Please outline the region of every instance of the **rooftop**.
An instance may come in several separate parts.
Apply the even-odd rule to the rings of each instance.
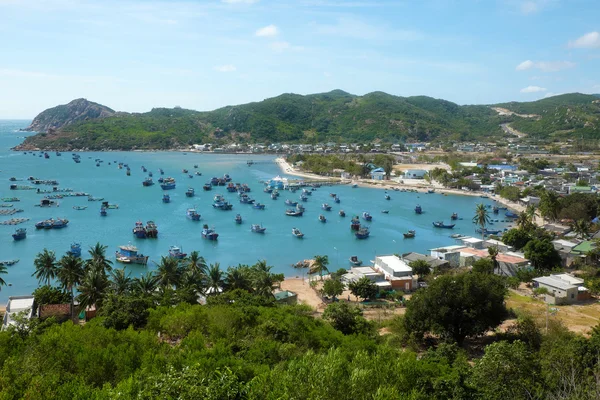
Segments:
[[[552,287],[564,290],[575,288],[576,286],[562,279],[560,279],[554,276],[544,276],[542,277],[534,278],[533,281]]]
[[[528,260],[522,257],[519,257],[515,255],[511,255],[504,253],[499,253],[496,259],[498,262],[512,264],[520,264],[528,262]],[[483,250],[468,248],[464,248],[460,250],[461,254],[464,253],[480,257],[485,258],[489,256],[487,249]]]
[[[376,257],[375,264],[382,264],[387,266],[396,272],[408,272],[412,273],[412,268],[408,266],[405,262],[401,260],[397,257],[393,255],[389,256],[380,256]]]

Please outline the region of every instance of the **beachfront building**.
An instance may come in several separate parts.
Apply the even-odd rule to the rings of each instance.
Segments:
[[[482,258],[488,258],[489,254],[487,248],[483,247],[480,248],[468,247],[465,245],[455,245],[436,248],[430,250],[430,256],[448,261],[451,267],[456,268],[467,267],[471,266],[474,262]],[[496,259],[498,266],[496,273],[508,276],[514,276],[518,270],[529,266],[529,261],[520,253],[509,251],[499,253]],[[477,243],[477,247],[481,244],[485,244],[485,241],[480,240],[471,242]]]
[[[11,296],[8,301],[5,312],[3,321],[2,330],[4,330],[16,323],[14,319],[15,315],[21,314],[27,319],[31,319],[34,315],[34,296],[30,295],[25,296]]]
[[[375,259],[373,269],[383,274],[384,278],[390,283],[392,289],[401,290],[408,292],[417,288],[417,280],[413,276],[412,268],[404,261],[394,255],[388,255],[384,256],[377,256]]]
[[[382,168],[376,168],[372,170],[371,169],[370,175],[372,180],[384,180],[386,175],[385,170]]]
[[[341,279],[343,283],[347,285],[351,283],[359,280],[366,276],[370,281],[376,284],[379,290],[391,290],[392,286],[390,282],[386,280],[384,274],[375,270],[373,267],[367,266],[362,267],[352,267],[349,272],[343,275]]]
[[[545,296],[544,300],[550,304],[570,304],[589,299],[590,295],[588,289],[583,286],[584,280],[573,276],[569,274],[554,274],[554,275],[538,277],[533,279],[535,289],[536,288],[544,288],[549,292]]]
[[[404,173],[404,179],[424,179],[424,178],[427,173],[427,171],[423,169],[407,169]]]

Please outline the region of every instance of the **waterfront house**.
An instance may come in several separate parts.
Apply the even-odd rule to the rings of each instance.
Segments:
[[[422,169],[407,169],[404,173],[404,179],[423,179],[424,177],[427,173],[427,171]]]
[[[392,290],[392,284],[385,277],[383,273],[376,271],[373,267],[367,266],[363,266],[361,267],[352,267],[349,272],[343,275],[341,279],[343,283],[347,285],[351,283],[359,280],[366,276],[370,281],[376,284],[379,290]]]
[[[386,280],[390,282],[392,288],[400,290],[409,291],[413,290],[413,288],[417,288],[417,280],[413,277],[412,268],[404,261],[394,255],[390,255],[386,256],[377,256],[374,263],[374,269],[383,274]]]
[[[450,264],[448,261],[414,252],[410,252],[408,253],[402,254],[402,260],[406,262],[409,266],[412,261],[423,260],[428,264],[432,272],[450,268]]]
[[[371,169],[370,175],[372,180],[384,180],[386,175],[385,170],[382,168],[376,168],[372,170]]]

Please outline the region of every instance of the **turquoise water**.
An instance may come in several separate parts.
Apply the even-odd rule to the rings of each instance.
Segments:
[[[348,258],[354,254],[367,263],[377,254],[405,253],[411,251],[428,253],[428,249],[455,243],[448,235],[454,233],[475,234],[471,219],[476,203],[492,204],[492,200],[463,196],[444,196],[437,194],[390,192],[392,200],[386,201],[382,189],[353,188],[346,186],[323,187],[315,191],[305,204],[307,212],[299,218],[285,216],[285,198],[298,200],[299,193],[283,192],[278,200],[272,200],[259,182],[280,174],[279,167],[273,163],[246,165],[247,160],[272,161],[275,156],[218,155],[171,152],[93,152],[81,153],[81,164],[75,164],[69,152],[59,157],[51,152],[49,160],[9,149],[20,143],[25,134],[15,130],[27,126],[29,121],[0,121],[0,197],[18,197],[22,200],[14,205],[26,211],[12,216],[30,218],[29,222],[17,226],[27,228],[28,234],[26,240],[14,242],[11,236],[16,226],[0,226],[0,260],[19,258],[21,262],[8,268],[9,273],[3,278],[13,286],[1,288],[0,301],[4,302],[9,295],[30,294],[38,282],[30,276],[34,272],[33,259],[44,247],[63,255],[73,241],[81,242],[85,250],[97,242],[107,245],[111,258],[118,246],[131,242],[151,258],[148,266],[127,266],[134,276],[154,267],[161,255],[167,255],[170,245],[180,245],[185,253],[196,249],[211,263],[219,262],[224,267],[265,259],[278,272],[291,276],[300,274],[290,264],[317,254],[328,254],[331,268],[348,267]],[[62,187],[86,192],[120,206],[106,217],[99,216],[100,202],[88,202],[85,197],[63,198],[58,208],[35,207],[43,196],[32,191],[9,190],[9,177],[25,178],[32,176],[42,179],[57,179]],[[201,188],[212,176],[222,176],[230,173],[233,182],[247,183],[252,188],[251,197],[267,206],[263,211],[239,203],[236,193],[228,193],[224,187],[215,187],[208,193]],[[161,186],[142,187],[142,181],[146,176],[141,165],[154,173],[154,182],[159,178],[158,168],[163,168],[166,176],[177,178],[177,189],[168,191],[172,203],[163,204]],[[349,228],[351,216],[368,211],[374,216],[369,224],[371,235],[367,240],[357,240]],[[133,238],[132,229],[137,220],[153,220],[158,224],[159,238],[142,240]],[[52,217],[68,218],[70,226],[61,230],[35,230],[34,223]],[[454,230],[432,228],[432,221],[441,220],[448,222],[453,211],[465,220],[459,220]],[[212,199],[218,192],[235,205],[232,211],[213,210]],[[200,233],[204,222],[215,228],[220,235],[217,242],[203,240]],[[186,209],[193,205],[202,216],[202,221],[196,223],[186,218]],[[263,224],[267,229],[265,235],[249,232],[252,223]],[[119,170],[113,161],[128,163],[131,169],[131,176],[126,176],[125,169]],[[194,173],[194,163],[203,175],[190,178],[182,172],[183,167]],[[301,229],[306,235],[302,240],[291,235],[292,226]],[[402,233],[410,229],[418,231],[415,239],[404,239]],[[184,194],[189,186],[195,189],[197,197],[187,198]],[[322,211],[320,207],[325,201],[334,207],[331,212]],[[413,210],[416,204],[421,204],[425,213],[417,216]],[[242,225],[235,224],[234,217],[239,212],[245,220]],[[330,192],[335,192],[341,199],[341,204],[334,204]],[[73,210],[74,205],[89,206],[85,211]],[[327,216],[327,223],[318,222],[321,212]],[[346,210],[346,219],[338,215],[339,209]],[[105,161],[97,168],[95,158]],[[12,217],[0,216],[0,222]],[[494,226],[502,229],[502,222]],[[385,208],[390,214],[381,214]],[[38,186],[47,190],[51,186]]]

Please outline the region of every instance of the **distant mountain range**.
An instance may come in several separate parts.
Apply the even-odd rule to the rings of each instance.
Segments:
[[[224,107],[210,112],[201,112],[177,108],[156,108],[146,113],[116,112],[108,107],[82,99],[42,111],[26,129],[40,133],[26,139],[19,149],[123,149],[171,149],[196,143],[257,142],[305,142],[312,143],[330,141],[342,142],[461,141],[505,135],[498,125],[509,121],[516,130],[539,137],[568,137],[572,135],[600,138],[600,96],[575,93],[556,96],[532,102],[513,102],[494,105],[460,105],[447,101],[424,96],[402,97],[376,92],[358,96],[338,90],[326,93],[307,95],[285,94],[259,102]],[[505,109],[518,114],[499,113],[492,107]],[[527,118],[520,114],[531,114]]]

